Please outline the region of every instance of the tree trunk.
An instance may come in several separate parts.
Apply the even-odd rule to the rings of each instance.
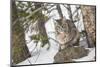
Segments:
[[[63,17],[62,11],[60,5],[61,4],[57,4],[56,8],[57,8],[59,16],[60,16],[60,19],[64,18]]]
[[[38,27],[40,36],[41,34],[42,43],[42,47],[46,44],[48,43],[49,44],[48,38],[45,27],[45,20],[40,18],[38,21]],[[49,49],[50,44],[48,47]]]
[[[46,44],[48,43],[49,44],[49,42],[47,34],[45,27],[46,20],[45,19],[44,15],[42,14],[42,10],[40,11],[38,11],[39,16],[38,14],[39,19],[38,17],[38,21],[37,25],[38,23],[39,34],[42,41],[42,47]],[[44,4],[39,3],[35,3],[35,8],[37,9],[43,6]],[[50,46],[51,45],[49,45],[49,46]],[[48,46],[48,48],[49,48],[49,47]]]
[[[95,6],[81,6],[81,8],[83,16],[83,21],[86,32],[86,36],[88,44],[88,47],[94,47],[96,45],[94,45],[96,41],[96,31],[95,27],[96,29],[95,24],[96,24],[95,15]]]
[[[68,11],[69,17],[71,21],[72,22],[73,22],[74,24],[72,15],[71,6],[69,5],[67,5],[67,9]],[[75,24],[74,25],[75,27]]]
[[[25,38],[24,30],[19,21],[17,21],[12,27],[12,57],[13,63],[17,63],[16,64],[23,61],[29,57],[31,56],[28,49],[26,45]],[[15,3],[15,1],[13,0],[12,3],[12,24],[15,20],[16,22],[16,19],[18,19],[16,6]]]

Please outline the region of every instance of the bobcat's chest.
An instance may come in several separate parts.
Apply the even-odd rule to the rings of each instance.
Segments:
[[[66,43],[68,38],[69,38],[68,34],[67,34],[64,32],[59,32],[58,36],[57,34],[57,39],[60,44],[65,44]]]

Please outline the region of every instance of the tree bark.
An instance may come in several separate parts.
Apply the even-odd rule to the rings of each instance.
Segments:
[[[58,13],[61,19],[63,19],[63,16],[62,11],[60,5],[61,4],[57,4],[56,9],[57,7]]]
[[[37,27],[38,25],[39,34],[42,38],[41,37],[42,41],[42,47],[46,44],[48,43],[49,44],[49,42],[47,34],[45,27],[46,20],[45,19],[44,15],[42,14],[42,10],[38,11],[39,15],[38,14],[39,19],[38,17],[38,21],[37,25],[38,23]],[[45,5],[40,3],[35,3],[35,8],[37,9]],[[49,46],[50,46],[51,45],[49,45]],[[48,48],[49,48],[49,47],[48,46]]]
[[[86,32],[86,36],[88,44],[88,47],[94,47],[96,45],[94,45],[96,41],[96,30],[95,23],[96,25],[95,14],[95,6],[81,6],[81,8],[83,16],[83,21]]]
[[[31,56],[29,52],[28,48],[25,41],[25,37],[24,30],[21,24],[20,25],[20,21],[17,21],[18,22],[14,24],[11,29],[12,31],[12,57],[13,63],[17,64],[18,63],[23,61],[29,57]],[[17,10],[16,5],[14,0],[12,2],[12,24],[15,20],[16,21],[17,17],[18,18],[17,14]]]

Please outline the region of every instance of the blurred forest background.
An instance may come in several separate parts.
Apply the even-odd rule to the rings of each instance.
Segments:
[[[36,2],[28,1],[24,2],[22,1],[18,1],[12,0],[11,16],[12,20],[11,19],[12,43],[12,52],[11,50],[12,58],[12,63],[15,64],[27,65],[28,64],[38,64],[53,63],[72,62],[76,62],[75,59],[77,60],[77,59],[88,56],[90,52],[94,52],[90,55],[94,57],[91,59],[88,58],[88,59],[83,60],[83,59],[79,61],[91,61],[96,60],[95,57],[96,57],[95,54],[92,54],[95,52],[96,42],[96,7],[91,5],[74,5],[66,4],[52,3],[48,3]]]

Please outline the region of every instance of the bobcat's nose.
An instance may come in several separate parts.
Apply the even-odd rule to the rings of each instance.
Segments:
[[[58,34],[63,34],[63,31],[59,31]]]

